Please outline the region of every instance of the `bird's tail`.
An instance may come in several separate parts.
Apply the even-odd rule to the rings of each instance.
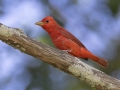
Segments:
[[[108,66],[108,62],[105,60],[94,55],[90,52],[86,50],[86,53],[85,53],[88,58],[96,62],[105,68],[109,67]]]
[[[105,68],[109,67],[108,66],[108,62],[107,61],[96,56],[91,56],[93,57],[89,58],[93,60]]]
[[[108,62],[105,60],[96,56],[91,53],[90,57],[88,58],[96,62],[105,68],[109,67],[108,66]]]

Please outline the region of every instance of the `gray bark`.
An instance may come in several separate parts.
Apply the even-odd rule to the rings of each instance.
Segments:
[[[112,77],[107,75],[103,72],[92,67],[86,64],[79,59],[70,55],[63,51],[53,48],[38,41],[32,39],[26,36],[21,30],[17,28],[13,28],[6,26],[2,24],[0,24],[0,40],[19,50],[22,52],[23,52],[41,60],[63,71],[85,82],[98,90],[120,90],[120,81]]]

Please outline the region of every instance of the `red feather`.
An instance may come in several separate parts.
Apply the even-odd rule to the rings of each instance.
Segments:
[[[106,68],[108,64],[106,60],[105,62],[105,60],[98,57],[93,54],[88,50],[87,49],[77,38],[65,29],[58,24],[51,16],[46,16],[48,17],[45,17],[42,21],[35,23],[40,26],[47,31],[51,38],[53,42],[56,47],[62,50],[67,50],[69,54],[73,55],[73,56],[86,59],[88,58],[96,62]]]

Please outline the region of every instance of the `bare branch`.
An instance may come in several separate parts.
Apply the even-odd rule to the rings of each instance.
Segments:
[[[23,52],[41,60],[48,63],[57,68],[65,72],[70,74],[79,79],[87,83],[98,90],[120,90],[120,81],[110,76],[109,76],[102,72],[86,64],[77,58],[74,57],[62,51],[51,47],[42,43],[32,39],[26,36],[22,31],[22,30],[15,28],[11,28],[6,26],[2,24],[0,24],[0,40],[1,40],[6,43],[16,48],[22,52]]]

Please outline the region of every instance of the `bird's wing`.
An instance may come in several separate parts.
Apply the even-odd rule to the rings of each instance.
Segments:
[[[86,48],[76,37],[66,30],[60,30],[61,34],[67,38],[71,39],[72,40],[80,46]]]

